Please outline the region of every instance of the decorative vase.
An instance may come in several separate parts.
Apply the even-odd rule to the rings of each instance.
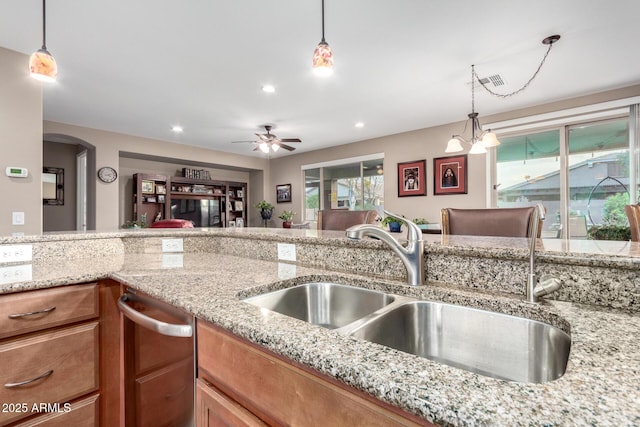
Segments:
[[[283,221],[283,228],[291,228],[291,226],[292,222],[290,221]]]
[[[266,220],[270,220],[272,215],[272,209],[262,209],[260,213],[261,213],[261,218],[266,221]]]
[[[393,221],[395,222],[393,222],[388,223],[390,232],[400,232],[401,230],[401,223]]]

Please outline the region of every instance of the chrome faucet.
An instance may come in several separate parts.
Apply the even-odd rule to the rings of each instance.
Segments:
[[[425,276],[424,245],[422,238],[422,231],[416,224],[400,216],[385,210],[384,213],[388,216],[401,220],[407,224],[407,246],[405,247],[388,232],[382,228],[378,226],[370,224],[361,224],[350,227],[346,231],[347,237],[353,239],[361,239],[366,236],[370,236],[375,237],[387,244],[400,258],[407,270],[407,280],[409,285],[419,286],[424,284]]]
[[[539,226],[539,222],[545,219],[544,207],[539,203],[533,213],[530,241],[529,271],[526,289],[526,298],[527,302],[536,303],[540,302],[540,298],[559,289],[562,284],[561,280],[553,277],[543,276],[538,280],[535,271],[535,250]]]

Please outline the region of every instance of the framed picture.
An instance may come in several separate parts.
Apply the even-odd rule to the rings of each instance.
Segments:
[[[155,192],[155,183],[152,181],[146,180],[142,180],[141,185],[141,192],[144,194],[154,194]]]
[[[230,221],[229,220],[228,227],[229,228],[236,228],[236,221],[232,221],[234,220]]]
[[[463,194],[467,194],[467,155],[450,156],[448,157],[434,158],[434,195]]]
[[[147,197],[147,202],[150,203],[156,203],[156,197]]]
[[[284,184],[280,185],[276,185],[276,199],[277,203],[290,202],[291,202],[291,184]]]
[[[236,227],[244,227],[244,222],[243,218],[236,218],[235,223],[236,221]]]
[[[243,202],[241,201],[236,201],[234,205],[235,211],[243,211]]]
[[[240,189],[236,191],[237,196],[238,198],[242,198],[244,197],[244,193],[242,189]]]
[[[157,199],[159,203],[165,203],[165,195],[161,194],[157,196]]]
[[[417,196],[426,196],[426,160],[419,160],[417,161],[398,163],[398,197]]]
[[[231,197],[235,197],[235,194],[233,190],[228,190],[228,196]]]
[[[158,194],[166,194],[166,186],[164,185],[159,184],[155,186],[155,192]]]

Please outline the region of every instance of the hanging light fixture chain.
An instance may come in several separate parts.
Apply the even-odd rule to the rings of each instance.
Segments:
[[[554,41],[551,41],[546,52],[543,57],[538,67],[530,79],[520,88],[512,92],[505,94],[501,94],[493,91],[486,86],[481,80],[478,75],[475,71],[472,65],[472,85],[476,79],[484,89],[492,95],[502,98],[507,98],[513,96],[522,92],[526,89],[537,76],[545,62],[550,51],[551,51]]]
[[[322,0],[322,42],[325,42],[325,38],[324,23],[324,0]]]

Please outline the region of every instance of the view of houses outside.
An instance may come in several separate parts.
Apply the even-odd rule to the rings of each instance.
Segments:
[[[568,128],[568,141],[567,172],[560,169],[559,130],[546,131],[528,135],[503,138],[497,152],[498,207],[509,207],[530,206],[541,202],[546,209],[547,217],[544,223],[543,234],[545,238],[560,237],[562,228],[567,228],[567,238],[586,238],[590,226],[607,224],[629,225],[622,209],[629,201],[629,171],[628,122],[625,118],[615,120],[571,127]],[[569,186],[569,224],[562,224],[560,212],[565,201],[561,199],[560,182],[567,174]]]

